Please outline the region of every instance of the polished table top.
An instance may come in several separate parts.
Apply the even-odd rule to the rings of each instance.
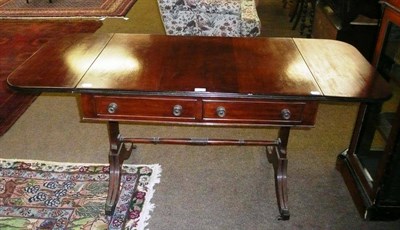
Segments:
[[[89,92],[98,93],[154,94],[212,96],[235,95],[239,97],[258,97],[265,98],[294,97],[302,99],[359,101],[383,100],[390,97],[390,87],[370,64],[354,47],[342,42],[331,40],[291,38],[231,38],[209,37],[181,37],[157,35],[119,34],[78,34],[49,42],[9,76],[8,83],[11,87],[24,90],[55,91],[85,93]]]

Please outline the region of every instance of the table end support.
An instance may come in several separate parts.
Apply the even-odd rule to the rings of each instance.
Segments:
[[[113,215],[118,199],[120,190],[121,172],[123,161],[129,158],[134,148],[133,143],[129,143],[128,147],[126,143],[122,142],[122,138],[120,138],[119,125],[117,122],[108,122],[109,139],[110,143],[109,162],[110,171],[109,176],[109,182],[108,193],[106,202],[105,207],[105,215]]]
[[[280,220],[290,220],[290,214],[287,203],[288,202],[287,183],[287,169],[288,161],[286,152],[288,140],[290,129],[289,127],[282,127],[279,132],[278,145],[274,146],[267,146],[267,153],[268,161],[273,165],[274,169],[275,185],[276,191],[276,195],[280,216],[277,218]]]

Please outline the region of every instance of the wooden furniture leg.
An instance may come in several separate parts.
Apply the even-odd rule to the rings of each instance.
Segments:
[[[120,190],[121,172],[121,168],[124,160],[129,158],[133,149],[132,143],[130,143],[130,146],[126,147],[120,135],[119,126],[118,122],[113,122],[109,121],[108,124],[108,130],[110,147],[109,158],[110,170],[109,181],[109,185],[107,198],[105,206],[105,215],[112,215],[114,211],[119,195]]]
[[[281,127],[279,131],[278,138],[278,146],[267,146],[267,154],[269,162],[273,164],[275,181],[276,194],[280,215],[279,220],[288,220],[290,217],[290,215],[287,203],[288,199],[287,188],[287,162],[288,164],[287,155],[287,147],[290,130],[290,127]]]
[[[304,5],[306,1],[307,0],[298,0],[296,4],[296,9],[294,14],[291,18],[290,21],[291,23],[294,19],[295,20],[293,26],[292,25],[292,30],[295,30],[301,18],[304,13]]]

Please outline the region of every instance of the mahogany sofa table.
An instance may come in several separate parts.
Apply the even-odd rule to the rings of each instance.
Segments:
[[[300,126],[312,127],[314,125],[319,101],[340,101],[359,102],[363,112],[371,104],[381,103],[391,95],[389,86],[375,70],[354,47],[338,41],[288,38],[228,38],[206,37],[180,37],[156,35],[110,34],[78,34],[48,43],[8,76],[8,83],[12,88],[23,91],[56,92],[70,92],[80,94],[83,120],[106,121],[108,125],[110,148],[109,158],[110,168],[110,177],[108,197],[106,203],[106,214],[112,213],[119,193],[120,171],[123,161],[129,157],[134,143],[214,145],[255,145],[266,146],[267,157],[274,167],[276,192],[281,219],[289,219],[289,212],[287,204],[287,145],[291,127]],[[158,123],[175,125],[236,126],[279,126],[279,132],[276,140],[252,140],[173,138],[130,138],[120,135],[119,126],[120,121],[142,123]],[[357,139],[357,133],[362,123],[357,121],[353,138]],[[362,120],[362,112],[358,118]]]

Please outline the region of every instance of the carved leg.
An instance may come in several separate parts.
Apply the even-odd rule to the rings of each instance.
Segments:
[[[314,20],[315,12],[316,0],[310,0],[311,8],[310,6],[309,12],[309,16],[308,14],[309,19],[308,32],[306,36],[307,38],[311,38],[312,37],[312,33]]]
[[[298,0],[297,2],[295,14],[290,20],[290,22],[294,20],[293,19],[295,20],[292,27],[292,30],[295,30],[303,14],[304,4],[304,2],[307,0]]]
[[[304,2],[301,15],[300,32],[301,33],[299,34],[304,35],[304,32],[307,26],[306,27],[306,22],[308,10],[308,0],[303,0]]]
[[[270,163],[273,164],[274,170],[276,194],[280,215],[279,220],[289,220],[290,216],[289,210],[287,204],[288,199],[287,188],[287,163],[288,163],[286,151],[290,129],[289,127],[281,127],[279,131],[279,142],[277,146],[267,146],[267,155]]]
[[[108,130],[110,147],[109,158],[110,170],[109,181],[109,185],[107,198],[105,206],[105,215],[112,215],[114,211],[119,195],[119,191],[121,176],[121,169],[123,161],[129,158],[132,151],[133,147],[132,145],[126,148],[124,143],[121,140],[120,135],[119,126],[118,122],[108,122]]]

